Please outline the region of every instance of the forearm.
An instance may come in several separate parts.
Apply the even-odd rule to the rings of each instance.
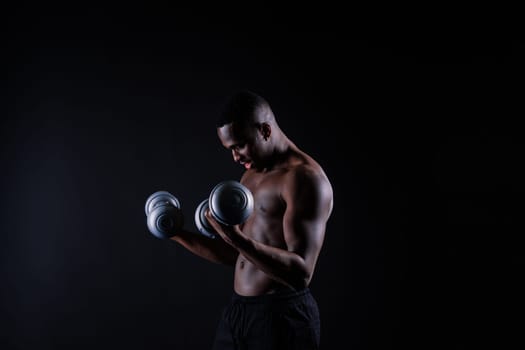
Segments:
[[[230,245],[223,241],[220,237],[213,239],[186,230],[182,230],[170,239],[180,244],[194,254],[212,262],[222,264],[234,266],[236,262],[239,252]]]
[[[263,244],[248,237],[242,234],[239,234],[231,238],[230,244],[242,254],[247,259],[265,273],[271,278],[294,289],[301,289],[307,286],[310,279],[310,273],[304,259],[299,255],[293,252]]]

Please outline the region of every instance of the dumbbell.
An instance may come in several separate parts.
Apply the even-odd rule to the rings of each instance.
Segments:
[[[181,206],[179,200],[172,194],[166,191],[157,191],[150,195],[146,201],[145,207],[145,211],[147,218],[147,227],[152,234],[158,238],[163,239],[169,238],[175,235],[177,231],[182,228],[184,219],[181,210]]]
[[[254,207],[254,201],[253,196],[250,190],[239,182],[232,180],[229,180],[218,183],[211,191],[209,197],[201,202],[196,209],[195,214],[195,223],[200,233],[210,238],[216,238],[217,234],[204,215],[208,209],[213,217],[219,222],[225,225],[232,226],[240,224],[246,221],[253,211]]]

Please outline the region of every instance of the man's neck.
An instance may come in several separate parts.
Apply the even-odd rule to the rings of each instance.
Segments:
[[[286,166],[291,155],[297,151],[297,147],[287,138],[284,136],[279,140],[277,141],[275,146],[271,154],[268,158],[268,161],[263,167],[260,171],[262,172],[266,172],[282,167]]]

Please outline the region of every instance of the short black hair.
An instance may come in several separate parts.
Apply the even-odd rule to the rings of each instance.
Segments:
[[[242,124],[253,120],[258,109],[265,106],[269,106],[267,101],[260,95],[249,90],[242,90],[231,95],[222,108],[215,125],[219,128],[223,126],[234,122]]]

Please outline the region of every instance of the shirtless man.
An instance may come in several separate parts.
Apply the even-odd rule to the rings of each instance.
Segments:
[[[323,244],[326,226],[333,207],[333,194],[331,185],[321,166],[311,157],[296,146],[279,127],[270,106],[263,97],[248,91],[241,91],[228,101],[217,125],[218,136],[224,147],[232,152],[233,159],[246,169],[240,181],[252,192],[254,199],[254,211],[242,225],[230,226],[222,225],[207,212],[206,218],[221,238],[211,239],[183,230],[171,238],[199,256],[214,262],[235,265],[233,298],[225,309],[218,326],[213,349],[318,349],[320,340],[320,323],[318,306],[308,287],[314,273],[317,260]]]

